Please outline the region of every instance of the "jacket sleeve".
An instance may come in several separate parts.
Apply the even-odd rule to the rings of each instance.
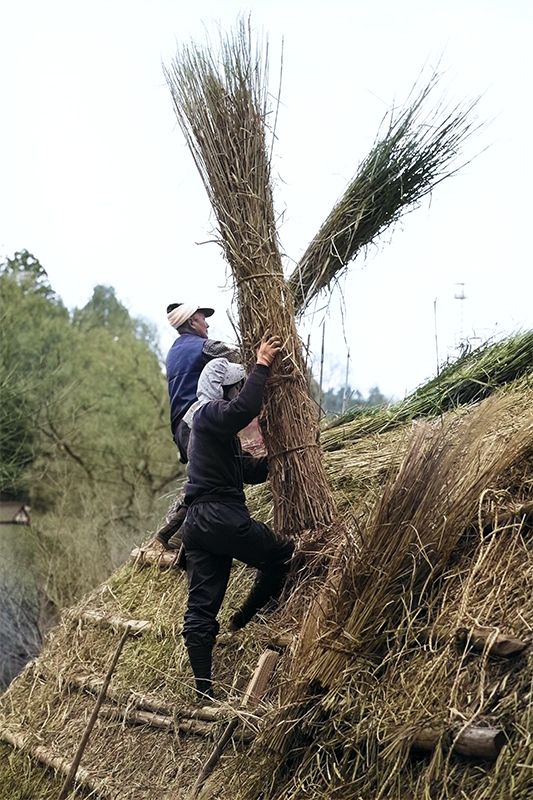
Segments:
[[[243,387],[236,398],[230,401],[216,401],[206,404],[202,410],[201,419],[202,427],[220,438],[231,438],[250,423],[259,414],[262,404],[264,390],[270,367],[256,364],[249,375]]]
[[[243,482],[246,484],[251,484],[253,485],[263,483],[268,479],[268,459],[266,456],[258,458],[243,450],[242,454],[243,476]]]

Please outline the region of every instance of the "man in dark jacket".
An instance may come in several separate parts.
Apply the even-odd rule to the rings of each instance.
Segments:
[[[223,342],[214,340],[208,338],[209,325],[206,319],[214,314],[213,308],[202,307],[190,302],[170,304],[167,308],[167,318],[170,324],[179,334],[169,351],[166,360],[166,365],[170,406],[171,428],[173,438],[177,446],[181,463],[186,464],[190,428],[182,419],[197,398],[197,386],[199,377],[204,366],[213,358],[224,357],[233,363],[239,360],[239,352]],[[178,531],[183,521],[185,514],[180,493],[173,501],[167,513],[165,521],[155,535],[155,540],[167,549],[170,537]]]
[[[172,303],[167,308],[167,318],[172,327],[176,329],[179,335],[168,352],[166,360],[166,366],[170,406],[171,427],[173,438],[177,445],[182,463],[187,463],[187,446],[190,430],[183,421],[183,417],[197,398],[196,393],[198,380],[204,366],[213,358],[224,357],[233,362],[238,362],[239,352],[222,342],[213,340],[208,338],[209,325],[206,319],[215,313],[211,308],[201,307],[191,303]]]
[[[225,595],[233,557],[257,569],[256,579],[244,604],[232,617],[230,627],[234,630],[244,627],[258,610],[279,596],[287,573],[294,546],[290,539],[275,535],[269,527],[252,519],[245,504],[243,484],[264,482],[267,478],[268,467],[266,458],[254,458],[243,452],[237,434],[259,414],[270,366],[280,348],[278,337],[267,337],[257,350],[257,362],[241,390],[236,386],[237,368],[224,359],[216,359],[205,367],[198,385],[198,401],[190,408],[191,434],[189,445],[188,481],[185,488],[186,519],[180,530],[185,551],[189,590],[183,633],[199,697],[212,694],[211,674],[212,652],[219,628],[217,615]]]

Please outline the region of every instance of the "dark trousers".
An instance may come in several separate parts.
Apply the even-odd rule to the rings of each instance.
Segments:
[[[257,569],[256,578],[248,597],[236,617],[240,614],[238,627],[244,626],[254,614],[279,595],[289,568],[289,563],[294,547],[293,542],[286,537],[276,536],[268,526],[252,519],[243,503],[233,505],[217,502],[204,502],[191,506],[181,530],[186,557],[189,591],[187,608],[184,620],[183,636],[188,649],[199,647],[213,647],[219,628],[217,618],[227,587],[233,558]]]

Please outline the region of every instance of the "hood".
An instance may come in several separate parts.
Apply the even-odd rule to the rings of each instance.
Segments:
[[[241,381],[245,378],[245,371],[242,365],[230,362],[225,358],[217,358],[210,361],[204,368],[199,378],[197,390],[197,400],[191,407],[183,418],[187,425],[191,427],[193,415],[202,406],[211,401],[223,399],[224,391],[223,387],[233,385]]]

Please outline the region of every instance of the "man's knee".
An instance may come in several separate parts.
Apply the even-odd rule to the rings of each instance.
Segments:
[[[295,545],[293,540],[285,536],[276,536],[276,545],[273,549],[270,557],[263,567],[270,571],[285,573],[289,571],[291,559],[294,551]]]
[[[183,637],[186,647],[213,646],[216,640],[219,629],[219,624],[216,618],[203,614],[202,615],[187,611],[184,618]]]

